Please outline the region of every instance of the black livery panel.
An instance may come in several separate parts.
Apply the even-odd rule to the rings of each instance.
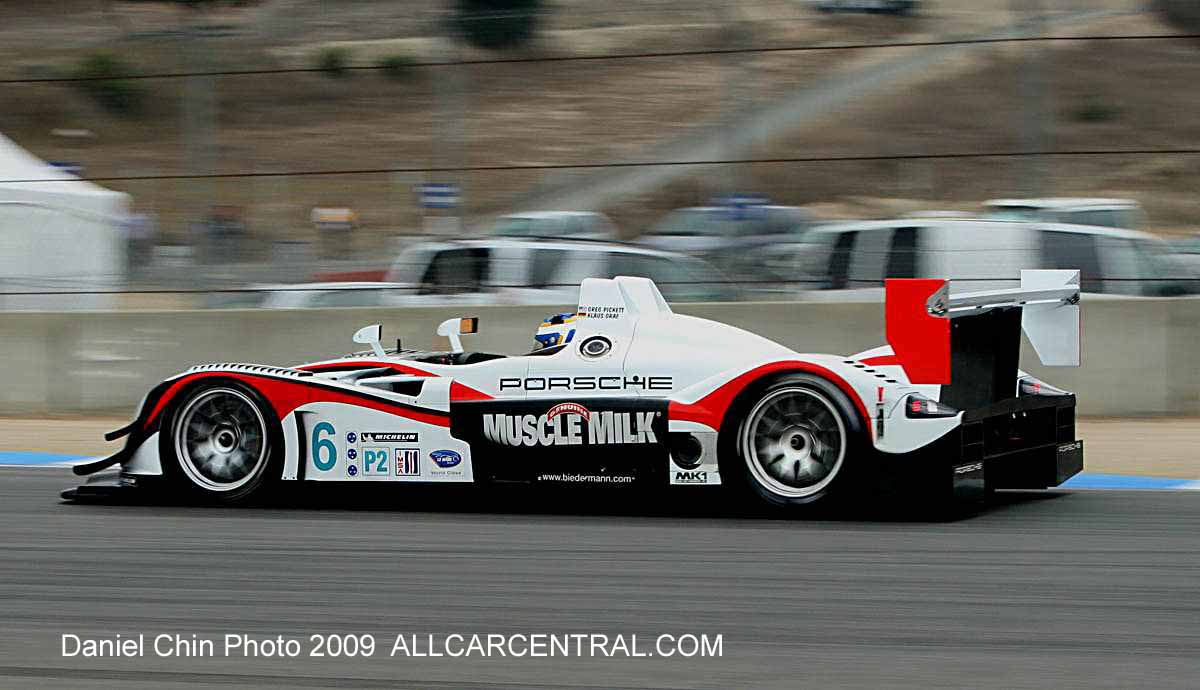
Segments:
[[[451,403],[451,434],[471,444],[473,471],[477,480],[609,485],[632,485],[652,480],[665,472],[667,465],[667,400],[654,398],[578,398],[567,400],[474,401]]]

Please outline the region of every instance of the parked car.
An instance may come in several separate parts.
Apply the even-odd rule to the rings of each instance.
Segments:
[[[1196,292],[1196,282],[1169,257],[1169,247],[1155,236],[1136,231],[1068,224],[969,219],[900,219],[824,225],[811,231],[803,244],[790,246],[790,273],[796,277],[795,290],[850,290],[862,296],[882,295],[883,279],[942,276],[950,279],[952,290],[969,291],[1016,287],[1011,277],[1024,268],[1080,269],[1083,292],[1136,295],[1172,295]]]
[[[625,244],[584,240],[536,240],[509,238],[422,243],[408,248],[397,258],[388,274],[387,280],[411,288],[410,304],[468,303],[569,304],[574,298],[574,289],[584,277],[609,278],[621,275],[652,278],[669,301],[725,301],[736,299],[737,293],[719,271],[702,260],[684,255]]]
[[[1200,277],[1200,235],[1193,235],[1185,239],[1178,240],[1171,242],[1171,258],[1192,276]]]
[[[209,308],[305,309],[309,308],[389,306],[402,303],[411,286],[380,282],[324,282],[316,283],[253,285],[243,289],[212,293],[206,304]]]
[[[602,213],[579,211],[540,211],[505,215],[497,219],[487,231],[487,235],[529,238],[549,238],[615,240],[619,239],[619,232],[614,223]]]
[[[814,224],[812,215],[804,208],[772,205],[757,205],[748,207],[712,206],[681,208],[670,213],[644,233],[639,242],[644,245],[667,251],[682,252],[706,259],[735,280],[750,280],[758,276],[756,252],[779,243],[799,241]]]
[[[902,14],[909,14],[920,8],[921,0],[818,0],[812,4],[818,10],[824,12],[852,12]]]
[[[1139,203],[1131,199],[1093,198],[1042,198],[1038,199],[993,199],[984,203],[984,217],[988,219],[1042,221],[1136,230],[1142,225],[1144,214]]]

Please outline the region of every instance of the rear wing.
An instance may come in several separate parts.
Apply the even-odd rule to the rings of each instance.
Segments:
[[[970,403],[995,402],[1015,376],[1021,331],[1025,333],[1042,363],[1053,366],[1078,366],[1080,362],[1080,275],[1078,270],[1022,270],[1021,288],[950,294],[946,281],[938,279],[887,279],[885,312],[887,340],[912,383],[953,385],[954,389],[987,389],[960,396]]]

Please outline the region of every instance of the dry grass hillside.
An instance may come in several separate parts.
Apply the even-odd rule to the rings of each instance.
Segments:
[[[546,62],[354,72],[340,78],[312,73],[137,81],[144,103],[136,113],[113,113],[72,83],[0,85],[0,130],[47,159],[82,161],[89,177],[540,164],[555,165],[637,160],[650,145],[719,123],[737,109],[794,92],[851,66],[888,57],[878,51],[813,51],[625,60]],[[477,60],[490,54],[455,47],[443,37],[447,3],[346,1],[331,5],[313,0],[274,0],[197,16],[160,2],[0,3],[0,72],[9,77],[68,75],[84,57],[100,52],[116,55],[139,72],[309,67],[330,47],[343,48],[352,64],[371,64],[390,55],[421,62],[453,56]],[[537,45],[504,56],[563,56],[751,46],[786,46],[914,40],[978,31],[1010,22],[1010,3],[943,0],[917,18],[820,15],[797,1],[753,0],[741,3],[619,0],[602,4],[563,0],[550,3]],[[1024,49],[993,48],[963,64],[933,70],[919,82],[835,114],[820,127],[761,144],[757,156],[869,155],[1020,147],[1023,110],[1017,77],[1026,66]],[[1067,43],[1045,51],[1046,137],[1056,148],[1192,145],[1200,135],[1195,120],[1196,46],[1177,43]],[[1010,162],[967,160],[950,163],[845,163],[746,167],[653,190],[608,209],[628,228],[639,228],[670,207],[698,203],[733,184],[741,191],[765,191],[783,203],[817,204],[844,215],[887,213],[894,207],[964,204],[1018,190],[1023,169]],[[313,205],[349,205],[359,210],[367,229],[359,239],[420,227],[420,212],[411,193],[419,173],[114,182],[178,236],[211,202],[242,206],[258,238],[311,237],[307,213]],[[1171,230],[1189,226],[1200,158],[1051,161],[1047,175],[1054,193],[1135,195],[1148,206],[1152,222]],[[524,170],[463,175],[470,217],[497,213],[560,174]],[[1136,26],[1108,26],[1104,31],[1163,31],[1154,18],[1141,15]],[[89,129],[91,138],[68,138],[53,133],[62,129]]]

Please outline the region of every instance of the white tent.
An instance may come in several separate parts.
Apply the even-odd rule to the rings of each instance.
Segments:
[[[126,269],[125,255],[126,245],[124,227],[129,215],[130,197],[78,178],[43,161],[0,133],[0,309],[85,309],[110,307],[114,301],[113,295],[12,295],[17,292],[99,291],[112,290],[123,282]]]

